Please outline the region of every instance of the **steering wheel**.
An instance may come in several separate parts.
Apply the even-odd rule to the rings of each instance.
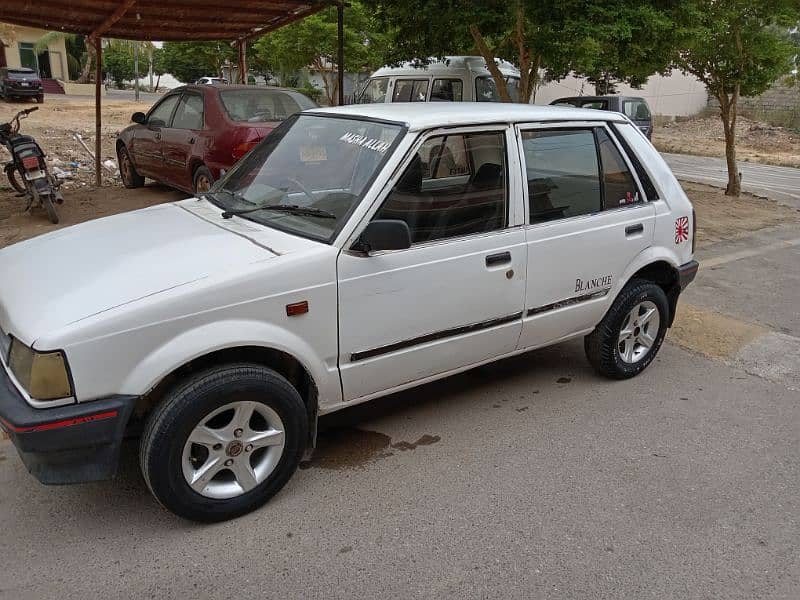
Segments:
[[[303,183],[296,179],[291,177],[287,177],[287,181],[296,185],[297,185],[304,194],[309,200],[312,205],[316,202],[316,198],[313,194]]]

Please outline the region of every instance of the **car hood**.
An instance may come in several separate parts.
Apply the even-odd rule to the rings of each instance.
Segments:
[[[100,219],[70,227],[11,246],[0,251],[0,328],[30,346],[40,337],[91,316],[187,284],[257,262],[271,260],[293,248],[290,238],[297,238],[235,219],[226,222],[219,218],[219,210],[207,203],[194,200],[171,204],[165,204]]]

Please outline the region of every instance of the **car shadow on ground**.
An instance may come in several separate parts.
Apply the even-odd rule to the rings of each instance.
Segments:
[[[400,442],[374,430],[390,430],[408,420],[430,417],[427,413],[435,411],[435,419],[444,421],[470,411],[485,411],[489,408],[500,408],[498,397],[509,389],[525,397],[523,410],[535,411],[548,402],[545,386],[567,384],[574,378],[581,380],[598,379],[583,357],[582,341],[577,340],[530,352],[333,413],[320,419],[318,445],[289,484],[295,490],[285,490],[283,494],[299,493],[306,482],[315,485],[313,476],[303,470],[316,467],[328,470],[350,469],[360,461],[367,465],[375,453],[393,449],[406,450],[438,441],[434,436],[424,436],[420,439]],[[43,487],[26,475],[23,468],[15,478],[26,478],[22,486],[39,498],[25,507],[24,518],[35,522],[37,506],[47,511],[55,505],[60,510],[68,510],[72,521],[85,519],[102,523],[111,530],[122,530],[135,514],[139,530],[161,531],[165,528],[179,530],[196,526],[172,515],[159,506],[146,487],[138,464],[138,440],[126,440],[123,446],[119,472],[114,480],[74,486]],[[70,506],[81,506],[81,511],[69,510]]]

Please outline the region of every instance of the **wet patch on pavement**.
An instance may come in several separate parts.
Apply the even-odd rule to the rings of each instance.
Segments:
[[[376,461],[393,456],[392,450],[406,451],[415,449],[420,446],[426,446],[434,444],[441,440],[441,436],[425,434],[414,442],[401,441],[393,442],[390,436],[378,432],[348,427],[342,427],[320,432],[318,437],[317,444],[310,459],[300,463],[300,469],[319,468],[330,470],[359,470]]]

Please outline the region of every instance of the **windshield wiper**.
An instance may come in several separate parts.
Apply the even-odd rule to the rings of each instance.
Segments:
[[[222,213],[222,218],[229,219],[234,216],[246,214],[263,210],[269,210],[288,213],[296,215],[313,216],[329,219],[337,219],[336,215],[327,211],[311,207],[307,207],[296,205],[289,205],[271,204],[269,205],[262,205],[250,208],[235,210],[227,210]]]

